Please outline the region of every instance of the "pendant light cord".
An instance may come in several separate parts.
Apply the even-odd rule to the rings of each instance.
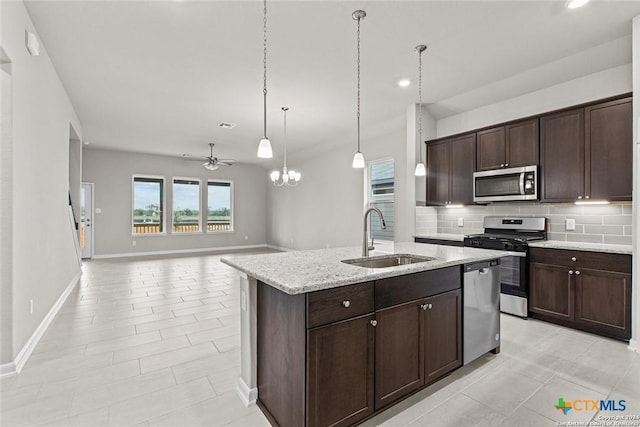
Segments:
[[[263,75],[263,111],[264,139],[267,139],[267,0],[264,0],[263,15],[263,66],[264,70]]]
[[[420,48],[418,52],[419,56],[419,82],[418,86],[419,100],[418,126],[419,136],[419,153],[420,163],[422,163],[422,50]]]
[[[360,152],[360,23],[361,19],[359,16],[357,19],[357,134],[358,152]]]

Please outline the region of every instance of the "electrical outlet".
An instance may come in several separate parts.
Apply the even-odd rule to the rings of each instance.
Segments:
[[[100,214],[102,212],[101,208],[96,208],[95,211],[96,214]]]
[[[245,241],[247,241],[249,237],[246,235],[244,237]]]
[[[568,231],[575,231],[575,219],[566,219],[565,228]]]
[[[457,223],[458,227],[464,227],[464,219],[463,217],[460,217],[457,219]]]
[[[137,244],[137,243],[134,239],[132,242],[132,246],[136,246]]]
[[[34,303],[33,299],[30,299],[29,304],[30,315],[31,314],[33,314],[34,310]]]

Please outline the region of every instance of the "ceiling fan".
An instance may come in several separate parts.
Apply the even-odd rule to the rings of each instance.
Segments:
[[[232,159],[219,159],[213,155],[214,143],[209,143],[210,149],[210,156],[195,156],[188,154],[183,154],[183,159],[185,160],[206,161],[202,165],[207,169],[212,171],[218,169],[220,165],[231,166],[236,161]]]

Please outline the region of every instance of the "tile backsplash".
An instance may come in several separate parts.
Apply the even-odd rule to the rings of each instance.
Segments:
[[[543,216],[548,219],[548,239],[555,240],[632,245],[632,204],[590,205],[557,205],[523,202],[525,203],[501,203],[482,206],[471,206],[449,209],[442,207],[416,207],[416,234],[446,233],[451,234],[471,234],[483,232],[483,216],[494,215]],[[566,219],[575,219],[575,231],[566,230]],[[457,226],[461,217],[463,226]]]

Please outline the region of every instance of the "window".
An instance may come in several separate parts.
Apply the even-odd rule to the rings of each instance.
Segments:
[[[173,178],[173,216],[172,220],[174,233],[185,233],[200,232],[200,181],[196,179]]]
[[[232,183],[227,181],[208,181],[208,195],[207,232],[228,231],[233,231],[233,221],[232,194],[233,190]]]
[[[137,234],[164,233],[164,179],[162,178],[133,176],[133,204],[132,223],[133,233]]]
[[[375,213],[371,215],[370,236],[376,239],[381,240],[393,241],[394,235],[395,212],[394,205],[394,166],[393,159],[388,159],[369,163],[367,177],[368,175],[367,195],[369,206],[378,208],[383,214],[387,228],[382,230],[378,216]]]

